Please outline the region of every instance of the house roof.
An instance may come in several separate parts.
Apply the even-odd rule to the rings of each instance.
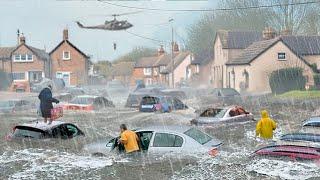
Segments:
[[[219,37],[221,41],[222,45],[222,48],[227,49],[244,49],[254,42],[259,41],[260,41],[263,39],[262,34],[261,32],[253,31],[235,31],[223,30],[219,30],[216,35],[216,40],[218,36]]]
[[[172,72],[173,69],[177,69],[175,68],[178,67],[189,54],[190,56],[190,52],[180,52],[176,54],[174,58],[174,66],[172,66],[172,63],[169,63],[166,68],[162,71],[159,73],[164,73],[164,74]]]
[[[15,47],[0,47],[0,60],[6,60],[11,59],[11,53],[17,48]]]
[[[55,51],[65,42],[67,43],[82,55],[86,58],[89,59],[89,56],[88,56],[74,45],[68,40],[63,40],[49,53],[50,55]]]
[[[117,76],[128,76],[132,75],[133,67],[134,67],[134,63],[132,62],[119,62],[121,63],[114,64],[112,68],[112,75]]]
[[[302,56],[309,55],[320,55],[320,36],[282,36],[281,38],[284,43],[288,46],[294,51],[298,54]]]
[[[20,45],[13,47],[0,47],[0,59],[9,60],[11,59],[12,53],[20,47],[24,45],[29,49],[37,56],[41,59],[44,60],[49,60],[50,58],[49,54],[44,50],[40,49],[24,44],[20,44]]]
[[[162,55],[146,57],[141,57],[143,58],[139,59],[135,65],[136,68],[152,67],[163,66],[167,66],[168,64],[171,60],[171,54],[162,54]],[[176,53],[175,55],[174,53],[174,57],[178,54],[180,53]]]
[[[238,65],[249,64],[257,57],[268,49],[280,40],[279,38],[274,38],[276,39],[266,40],[260,41],[252,43],[249,47],[244,50],[240,55],[235,58],[229,60],[226,64],[229,65]]]

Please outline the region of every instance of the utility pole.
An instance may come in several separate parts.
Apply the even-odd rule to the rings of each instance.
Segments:
[[[172,73],[171,71],[172,75],[172,87],[173,89],[175,85],[174,84],[174,54],[173,56],[174,50],[174,32],[173,25],[171,25],[171,57],[172,69]],[[169,19],[169,22],[172,22],[173,20],[174,19]]]

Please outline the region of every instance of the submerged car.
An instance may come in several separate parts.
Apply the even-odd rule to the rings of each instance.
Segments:
[[[208,94],[201,97],[201,99],[205,102],[215,103],[220,102],[227,104],[233,104],[240,101],[241,99],[240,93],[234,89],[232,88],[216,88],[212,90],[208,92]]]
[[[161,91],[164,95],[173,97],[181,99],[183,99],[187,98],[187,96],[185,92],[181,90],[175,89],[163,89],[165,90],[161,90]]]
[[[163,112],[170,112],[174,110],[179,110],[188,109],[188,106],[186,105],[181,101],[177,98],[175,98],[168,96],[147,96],[143,97],[140,103],[139,110],[141,112],[158,112],[156,111]]]
[[[267,146],[260,149],[254,152],[257,155],[269,156],[280,157],[289,157],[295,159],[320,159],[320,148],[304,146],[294,145],[273,145],[271,146]]]
[[[104,97],[87,95],[81,95],[83,96],[78,96],[76,97],[68,103],[63,105],[64,110],[77,110],[90,111],[97,110],[109,107],[115,107],[115,106],[112,101],[109,100]]]
[[[35,109],[36,107],[37,106],[33,103],[29,101],[25,100],[9,100],[5,101],[0,101],[0,112],[7,113],[11,113],[19,111]]]
[[[153,96],[162,95],[161,90],[157,88],[142,88],[137,90],[132,93],[129,94],[127,99],[125,107],[134,108],[138,108],[143,97],[148,96]]]
[[[84,133],[75,125],[71,123],[68,123],[60,121],[53,121],[49,126],[47,123],[35,121],[35,122],[26,123],[24,124],[18,125],[13,128],[13,132],[6,137],[7,140],[19,139],[23,139],[27,138],[32,139],[44,139],[53,138],[68,139],[73,138],[79,136],[84,136]]]
[[[214,108],[210,107],[203,110],[198,111],[198,115],[195,119],[191,120],[191,124],[196,125],[216,124],[217,123],[233,123],[250,121],[254,121],[254,119],[253,114],[244,110],[242,107],[238,106],[232,106],[228,107],[218,108]]]
[[[186,126],[157,126],[155,127],[143,128],[135,130],[140,142],[140,147],[141,151],[150,154],[169,154],[167,153],[176,154],[203,154],[216,155],[217,149],[222,143],[221,141],[216,139],[205,133],[197,129]],[[123,145],[118,143],[120,137],[116,137],[108,141],[99,142],[91,144],[85,146],[85,150],[93,154],[98,155],[110,153],[110,152],[123,153],[124,149]]]
[[[307,133],[320,134],[320,117],[316,116],[314,117],[312,117],[308,119],[304,122],[300,131],[303,132]]]

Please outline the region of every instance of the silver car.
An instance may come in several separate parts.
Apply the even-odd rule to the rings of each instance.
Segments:
[[[222,142],[201,131],[196,128],[185,126],[154,126],[156,127],[143,128],[135,130],[140,140],[140,149],[144,152],[148,154],[185,154],[189,155],[200,154],[204,154],[215,155],[218,147],[222,144]],[[124,152],[124,147],[118,143],[120,137],[116,137],[108,141],[102,141],[86,145],[84,149],[88,152],[94,155],[105,155],[111,152],[121,153]]]
[[[215,124],[218,123],[232,123],[249,121],[253,121],[254,119],[253,115],[251,113],[244,111],[243,113],[239,114],[235,114],[231,113],[232,111],[233,110],[237,108],[237,106],[229,106],[231,107],[215,108],[207,108],[204,110],[200,111],[195,119],[191,120],[190,124],[197,125]]]

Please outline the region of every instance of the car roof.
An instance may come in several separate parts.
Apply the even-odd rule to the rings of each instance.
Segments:
[[[193,127],[187,126],[152,126],[148,127],[140,128],[136,129],[136,131],[162,131],[178,133],[182,133],[182,134],[188,130],[192,128]]]
[[[68,124],[68,123],[60,121],[53,121],[50,125],[47,123],[42,122],[44,121],[34,121],[32,122],[26,123],[18,125],[17,126],[31,127],[34,128],[39,129],[44,131],[49,130],[60,125],[64,124]]]
[[[305,125],[311,123],[320,123],[320,117],[318,116],[314,116],[316,117],[312,117],[306,120],[303,125]]]

